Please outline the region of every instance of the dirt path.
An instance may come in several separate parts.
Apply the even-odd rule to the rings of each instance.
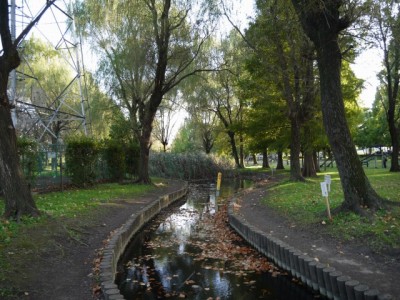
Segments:
[[[92,211],[87,217],[73,220],[67,219],[62,222],[51,220],[44,226],[40,228],[35,227],[35,230],[28,230],[23,234],[31,236],[29,240],[36,240],[38,245],[24,245],[28,250],[21,253],[20,249],[10,248],[8,253],[15,262],[10,272],[6,274],[8,283],[1,283],[3,288],[18,292],[18,296],[2,296],[1,299],[9,299],[44,300],[52,299],[57,300],[86,300],[93,299],[92,289],[95,284],[95,279],[92,273],[93,262],[96,257],[96,250],[103,247],[103,243],[112,231],[120,227],[129,217],[132,213],[140,209],[158,197],[181,188],[183,183],[179,181],[170,181],[167,187],[160,188],[148,193],[137,199],[127,200],[116,200]]]
[[[335,268],[351,278],[369,286],[371,288],[377,289],[383,294],[389,293],[395,299],[399,299],[400,291],[400,284],[397,282],[400,277],[400,258],[398,254],[394,253],[388,254],[376,253],[366,246],[360,241],[344,242],[334,238],[327,234],[323,224],[317,224],[310,226],[302,226],[293,221],[286,218],[267,206],[260,204],[260,200],[268,196],[268,191],[267,187],[271,183],[266,181],[264,184],[258,184],[258,188],[247,191],[239,199],[240,206],[237,211],[248,223],[265,232],[266,232],[314,258]]]

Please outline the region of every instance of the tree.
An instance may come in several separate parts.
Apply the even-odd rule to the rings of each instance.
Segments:
[[[373,104],[372,109],[365,109],[363,113],[363,119],[359,126],[357,131],[354,136],[355,144],[360,147],[370,149],[376,147],[386,146],[390,145],[390,136],[386,119],[385,111],[381,104],[380,93],[376,93],[376,98]]]
[[[11,110],[14,106],[10,104],[7,93],[8,83],[8,79],[11,72],[19,66],[20,62],[20,57],[18,51],[18,47],[21,42],[43,15],[46,11],[56,0],[48,1],[39,14],[29,23],[14,40],[11,34],[9,19],[9,6],[7,0],[0,0],[0,33],[3,50],[0,54],[0,157],[0,180],[5,199],[5,217],[9,218],[14,216],[18,218],[22,215],[28,215],[37,216],[39,212],[36,206],[28,186],[24,179],[18,156],[16,140],[16,134],[13,122],[11,116]]]
[[[218,85],[214,89],[210,90],[210,96],[213,103],[212,110],[217,116],[224,127],[225,131],[229,138],[229,142],[231,147],[231,152],[233,159],[234,157],[236,167],[239,168],[243,167],[240,163],[239,155],[237,147],[236,134],[234,127],[239,120],[241,112],[243,108],[242,102],[235,97],[233,89],[232,74],[226,71],[216,73]]]
[[[263,68],[258,68],[259,63],[254,61],[254,59],[248,59],[246,67],[248,71],[246,76],[242,76],[240,83],[240,96],[246,98],[249,104],[246,108],[245,114],[246,118],[244,124],[244,132],[248,141],[248,149],[257,153],[263,153],[263,168],[269,168],[267,153],[267,149],[274,150],[282,154],[282,150],[287,148],[290,142],[286,135],[290,135],[290,127],[286,113],[286,102],[282,99],[276,85],[265,79]],[[279,163],[276,168],[283,169],[283,164]]]
[[[341,65],[342,53],[339,46],[339,34],[351,25],[351,10],[345,6],[345,1],[337,0],[327,0],[322,3],[309,0],[292,0],[303,29],[314,44],[316,49],[320,81],[321,105],[325,130],[337,164],[345,199],[340,208],[361,213],[365,212],[361,208],[368,207],[374,210],[382,206],[382,200],[374,190],[365,174],[355,148],[346,119],[341,83]]]
[[[183,124],[179,130],[173,142],[172,147],[172,152],[177,153],[185,153],[183,152],[195,153],[201,151],[201,144],[197,137],[198,137],[196,127],[197,123],[192,119],[186,118]]]
[[[203,45],[210,35],[207,24],[213,24],[212,17],[203,16],[207,11],[201,4],[197,10],[200,15],[196,18],[192,4],[189,0],[174,2],[170,0],[154,0],[107,2],[105,3],[93,0],[88,0],[77,5],[76,12],[80,17],[79,27],[92,37],[97,48],[102,55],[102,66],[101,73],[114,95],[115,101],[119,103],[122,109],[128,112],[132,132],[139,141],[140,147],[139,182],[150,183],[148,166],[153,122],[158,109],[165,95],[189,77],[205,69],[197,64],[201,55]]]
[[[245,50],[243,42],[236,31],[231,31],[229,35],[222,42],[219,49],[223,58],[225,69],[214,73],[211,79],[209,93],[212,104],[211,109],[217,116],[224,127],[225,131],[229,138],[229,142],[231,146],[231,153],[237,168],[243,168],[243,138],[242,134],[243,120],[243,111],[245,106],[245,102],[238,92],[238,84],[240,77],[241,69],[243,66],[243,56],[245,56]],[[237,146],[237,140],[239,137],[239,153]]]
[[[210,111],[208,107],[197,106],[199,107],[194,107],[190,109],[190,114],[192,119],[195,123],[197,128],[198,133],[202,142],[202,148],[206,154],[210,154],[213,148],[215,140],[215,136],[214,131],[217,123],[216,116],[212,111]]]
[[[313,45],[304,35],[297,22],[295,12],[289,1],[257,1],[257,6],[259,13],[255,22],[251,26],[246,35],[247,39],[254,45],[254,54],[259,62],[255,67],[259,69],[256,74],[261,74],[267,80],[276,86],[286,104],[286,113],[290,123],[290,156],[291,163],[290,176],[292,181],[304,180],[301,173],[300,160],[301,140],[300,142],[301,129],[305,122],[311,118],[314,110],[315,92]]]
[[[203,128],[202,138],[206,148],[214,145],[214,138],[211,134],[211,130],[217,122],[208,112],[212,112],[216,117],[228,138],[229,143],[230,153],[235,161],[236,167],[240,168],[244,165],[241,162],[240,148],[241,144],[240,130],[242,122],[242,115],[244,103],[238,93],[238,81],[240,73],[242,57],[244,56],[242,42],[235,31],[231,31],[229,35],[218,44],[213,39],[212,47],[209,51],[208,55],[215,58],[214,64],[218,66],[214,72],[210,72],[199,78],[195,81],[191,82],[191,89],[188,89],[188,95],[187,100],[189,108],[189,113],[204,125]],[[238,139],[240,144],[238,145]]]
[[[99,139],[103,139],[108,137],[111,133],[111,127],[115,119],[120,116],[121,110],[115,104],[112,100],[100,87],[98,83],[95,79],[92,74],[87,72],[85,75],[87,92],[88,94],[88,99],[90,99],[90,108],[89,112],[90,114],[88,117],[90,124],[91,134]]]
[[[400,123],[398,122],[400,115],[398,107],[399,101],[400,69],[400,8],[397,1],[385,1],[374,2],[374,7],[372,16],[376,24],[376,31],[372,31],[375,39],[383,53],[383,63],[384,69],[380,74],[381,83],[385,88],[385,97],[381,97],[383,107],[384,107],[390,135],[392,148],[390,172],[400,172],[399,157],[400,143],[399,145]]]

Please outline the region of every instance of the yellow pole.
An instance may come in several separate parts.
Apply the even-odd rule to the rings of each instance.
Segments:
[[[218,172],[217,183],[217,191],[221,190],[220,189],[221,181],[222,177],[222,173],[220,172]]]

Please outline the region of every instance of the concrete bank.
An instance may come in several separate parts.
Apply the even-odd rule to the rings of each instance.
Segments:
[[[387,294],[383,295],[377,290],[347,276],[340,271],[323,263],[303,253],[285,242],[256,228],[241,216],[235,213],[235,200],[231,201],[228,212],[229,223],[244,239],[261,253],[267,257],[279,267],[287,271],[294,277],[299,279],[310,288],[318,292],[329,299],[339,300],[343,300],[347,299],[352,300],[373,300],[394,299],[392,296]]]
[[[115,278],[119,259],[124,252],[131,239],[144,225],[164,209],[187,194],[188,189],[188,185],[185,181],[182,186],[182,188],[174,192],[167,194],[156,199],[146,206],[132,215],[126,223],[116,230],[107,247],[105,248],[102,261],[100,265],[100,278],[102,291],[105,299],[108,300],[121,300],[125,298],[121,295],[117,285],[115,283]]]

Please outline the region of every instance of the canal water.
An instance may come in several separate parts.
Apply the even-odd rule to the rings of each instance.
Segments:
[[[227,199],[233,195],[239,188],[249,187],[252,183],[238,180],[229,182],[223,182],[220,192],[216,192],[214,184],[198,184],[190,186],[190,191],[186,199],[162,213],[135,236],[121,260],[119,266],[119,275],[116,281],[125,299],[202,299],[208,300],[227,299],[239,300],[243,299],[297,299],[295,300],[322,298],[314,295],[311,291],[271,264],[265,258],[250,247],[227,226],[226,209]]]

